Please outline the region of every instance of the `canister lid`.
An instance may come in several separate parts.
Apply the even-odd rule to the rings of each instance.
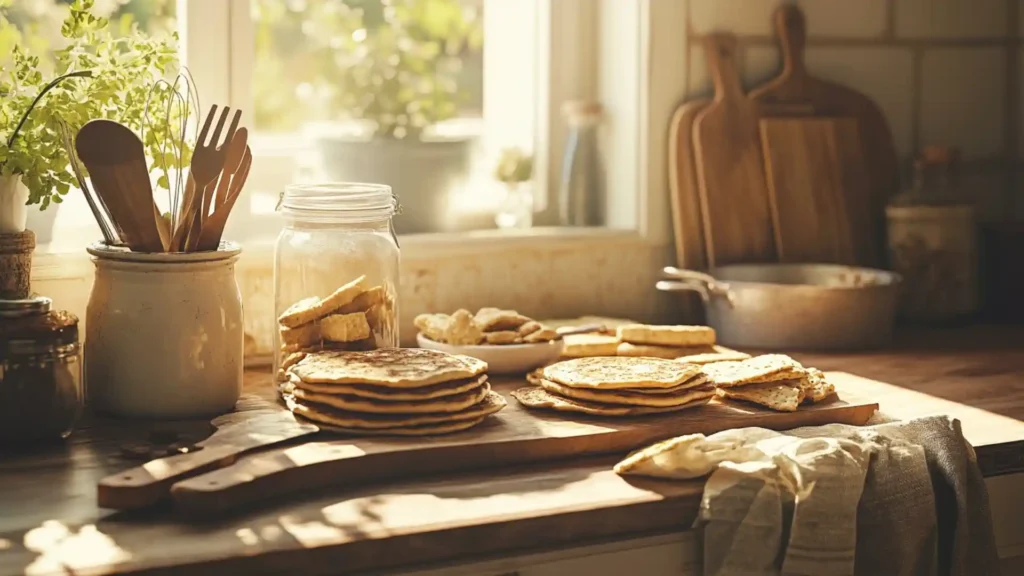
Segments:
[[[29,298],[16,300],[6,300],[0,299],[0,318],[17,318],[44,314],[50,311],[52,306],[52,299],[42,296],[30,296]]]

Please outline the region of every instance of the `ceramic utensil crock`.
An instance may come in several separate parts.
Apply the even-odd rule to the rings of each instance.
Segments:
[[[234,272],[240,248],[234,243],[223,243],[217,251],[186,253],[139,253],[98,243],[87,248],[96,267],[96,277],[87,309],[85,349],[86,402],[93,410],[118,416],[157,419],[174,419],[208,417],[231,410],[241,393],[244,337],[242,304]]]

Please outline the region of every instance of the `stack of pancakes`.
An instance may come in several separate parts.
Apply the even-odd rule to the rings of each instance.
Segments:
[[[506,406],[505,399],[491,390],[486,376],[487,364],[474,358],[431,350],[390,348],[367,351],[325,351],[310,353],[288,369],[289,380],[281,389],[288,408],[296,414],[317,424],[321,429],[359,435],[398,435],[407,436],[449,433],[471,428]]]
[[[704,375],[701,366],[656,358],[612,357],[589,357],[562,361],[543,368],[532,374],[529,379],[535,386],[518,389],[511,394],[526,407],[607,416],[631,416],[671,412],[705,405],[715,394],[715,390]]]
[[[724,399],[738,400],[764,406],[777,411],[795,411],[802,404],[819,402],[835,394],[835,386],[827,381],[822,371],[812,368],[807,368],[788,356],[780,354],[768,354],[741,361],[712,363],[704,367],[706,375],[717,388],[717,394]]]

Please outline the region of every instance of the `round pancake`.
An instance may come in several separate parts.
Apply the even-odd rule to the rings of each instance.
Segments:
[[[621,390],[598,390],[568,387],[554,382],[541,379],[540,386],[545,390],[555,395],[571,399],[606,404],[632,406],[665,407],[681,406],[705,398],[714,393],[714,387],[707,385],[673,394],[659,394],[653,395],[640,392],[629,392]]]
[[[458,412],[430,414],[368,414],[339,409],[329,406],[308,402],[286,394],[285,401],[289,409],[296,414],[316,423],[350,429],[376,430],[381,429],[404,428],[414,426],[444,424],[480,419],[503,409],[507,403],[501,395],[491,391],[477,404]]]
[[[311,392],[323,394],[343,394],[384,401],[425,401],[437,398],[448,397],[480,388],[487,382],[487,375],[483,375],[472,378],[463,379],[415,388],[390,388],[367,384],[341,384],[309,383],[296,379],[294,383],[296,387]]]
[[[438,414],[458,412],[480,403],[490,393],[490,385],[485,383],[484,385],[472,390],[449,396],[427,400],[411,401],[386,401],[341,394],[323,394],[309,391],[296,387],[290,392],[298,402],[316,404],[353,412],[373,414]]]
[[[317,424],[321,430],[344,435],[363,436],[426,436],[448,434],[469,429],[483,422],[487,417],[477,419],[446,423],[432,424],[405,427],[383,428],[372,430],[336,426],[319,423]]]
[[[515,390],[511,393],[514,398],[528,408],[545,409],[567,412],[575,412],[600,416],[634,416],[667,413],[705,405],[715,394],[713,390],[706,392],[707,396],[683,405],[667,407],[633,406],[618,406],[562,397],[548,392],[542,388],[534,387],[526,387]]]
[[[674,394],[709,384],[709,380],[705,374],[701,373],[679,385],[668,388],[632,388],[614,389],[618,391],[647,394],[649,395]]]
[[[682,384],[701,372],[700,366],[664,359],[641,357],[617,357],[588,357],[562,361],[545,367],[542,372],[543,378],[567,386],[578,388],[605,389],[640,388],[670,388]]]
[[[290,369],[302,380],[310,383],[371,384],[383,387],[413,388],[479,376],[487,370],[487,363],[467,356],[449,354],[435,350],[403,348],[386,348],[361,352],[329,351],[309,354]]]

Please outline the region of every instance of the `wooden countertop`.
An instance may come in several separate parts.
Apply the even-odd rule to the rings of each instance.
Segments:
[[[506,470],[407,479],[355,490],[330,490],[287,501],[269,501],[257,509],[208,523],[188,523],[167,510],[115,514],[95,507],[96,482],[105,475],[133,465],[118,456],[120,443],[145,435],[145,427],[122,422],[87,425],[65,446],[22,454],[0,453],[0,575],[67,573],[173,573],[178,569],[189,574],[260,573],[353,573],[500,554],[684,529],[692,522],[700,496],[701,483],[624,480],[609,470],[618,457],[594,458]],[[987,475],[1024,469],[1024,377],[1024,327],[912,332],[902,336],[892,351],[868,354],[796,354],[806,364],[864,376],[843,378],[842,384],[879,400],[883,412],[897,419],[944,412],[960,418]]]

